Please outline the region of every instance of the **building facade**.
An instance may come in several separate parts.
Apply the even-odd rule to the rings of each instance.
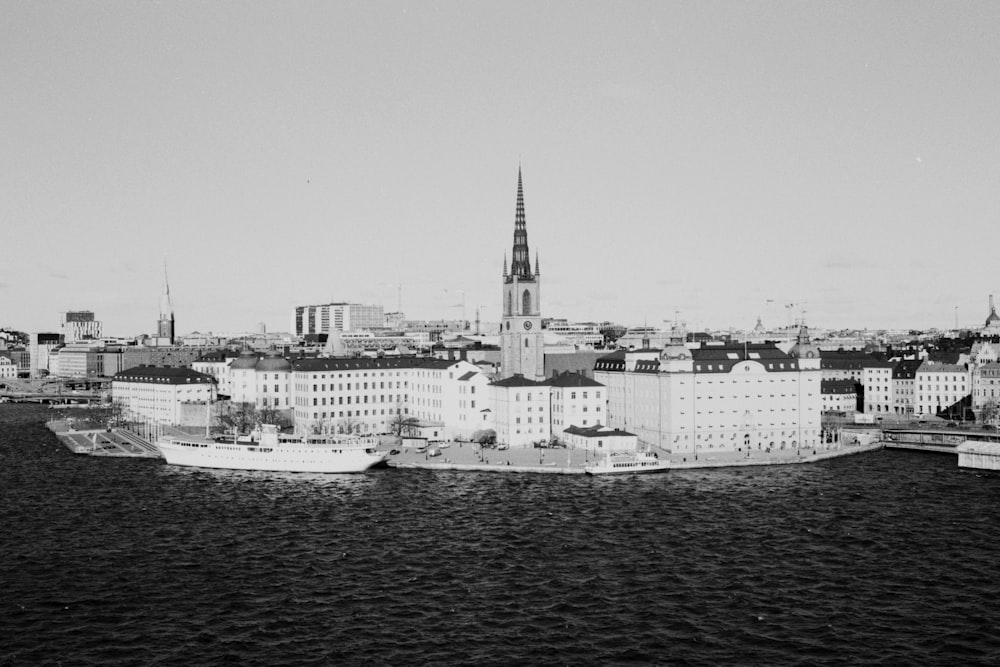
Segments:
[[[383,307],[379,305],[369,305],[341,302],[325,304],[294,307],[292,315],[292,332],[299,337],[314,334],[327,334],[333,331],[361,331],[371,329],[382,329],[386,326]]]
[[[915,383],[916,385],[915,416],[933,416],[948,412],[954,414],[954,410],[970,395],[970,375],[967,367],[963,364],[953,364],[924,360],[916,371]]]
[[[123,406],[129,419],[163,425],[181,424],[183,405],[204,404],[207,412],[210,408],[210,403],[215,400],[215,384],[211,377],[186,368],[134,367],[115,374],[112,381],[112,399]]]
[[[614,354],[598,360],[593,378],[608,388],[608,426],[635,433],[641,443],[658,447],[669,452],[696,458],[718,452],[760,451],[817,449],[821,447],[821,375],[818,351],[808,346],[801,349],[798,356],[792,356],[769,344],[728,345],[723,343],[703,343],[697,348],[673,345],[660,352],[649,351]]]
[[[67,344],[86,339],[101,339],[103,335],[102,323],[96,320],[93,311],[67,311],[63,315],[61,324],[64,340]]]

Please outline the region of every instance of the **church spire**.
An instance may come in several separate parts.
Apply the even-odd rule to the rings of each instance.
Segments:
[[[512,263],[511,264],[511,276],[523,280],[530,280],[534,278],[531,269],[526,227],[521,169],[519,165],[518,176],[517,195]]]
[[[538,257],[538,253],[536,251],[535,266],[535,274],[536,276],[540,275],[540,266]]]

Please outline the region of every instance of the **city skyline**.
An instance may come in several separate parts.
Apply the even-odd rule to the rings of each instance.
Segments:
[[[108,4],[12,4],[0,35],[6,105],[0,171],[7,254],[0,266],[0,320],[27,331],[57,331],[60,311],[93,310],[109,334],[155,333],[166,259],[178,332],[285,329],[295,304],[340,301],[375,303],[427,319],[481,318],[499,321],[503,253],[510,250],[518,167],[522,168],[530,251],[541,254],[546,286],[543,316],[660,326],[676,316],[696,329],[778,327],[802,313],[815,328],[942,328],[982,326],[1000,282],[990,274],[995,223],[999,218],[1000,7],[992,3],[791,3],[630,5],[526,3],[352,6],[247,4],[234,6]]]

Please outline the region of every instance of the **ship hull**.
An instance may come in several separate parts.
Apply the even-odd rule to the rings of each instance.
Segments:
[[[363,472],[384,461],[388,453],[361,448],[322,446],[288,445],[271,447],[247,446],[237,444],[189,441],[158,441],[157,446],[169,465],[218,469],[285,472],[326,473],[354,473]]]

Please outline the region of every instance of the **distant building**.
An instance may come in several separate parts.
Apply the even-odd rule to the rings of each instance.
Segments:
[[[18,370],[17,365],[13,360],[6,356],[0,356],[0,379],[15,378],[18,376]]]
[[[993,294],[989,295],[989,313],[981,333],[985,336],[996,336],[1000,335],[1000,315],[998,315],[995,308]]]
[[[102,322],[96,321],[93,311],[68,311],[63,314],[61,326],[65,343],[71,343],[86,339],[102,339]]]
[[[63,344],[63,335],[56,333],[31,333],[29,339],[29,348],[30,360],[29,373],[31,378],[38,378],[49,374],[49,357],[51,352]]]
[[[368,305],[340,302],[318,305],[299,306],[294,308],[292,315],[292,332],[297,336],[305,336],[309,334],[327,334],[333,331],[359,331],[371,329],[382,329],[386,326],[382,305]]]
[[[158,346],[172,346],[175,342],[175,319],[166,271],[166,267],[164,264],[164,275],[165,281],[164,288],[164,292],[161,298],[155,343]]]

